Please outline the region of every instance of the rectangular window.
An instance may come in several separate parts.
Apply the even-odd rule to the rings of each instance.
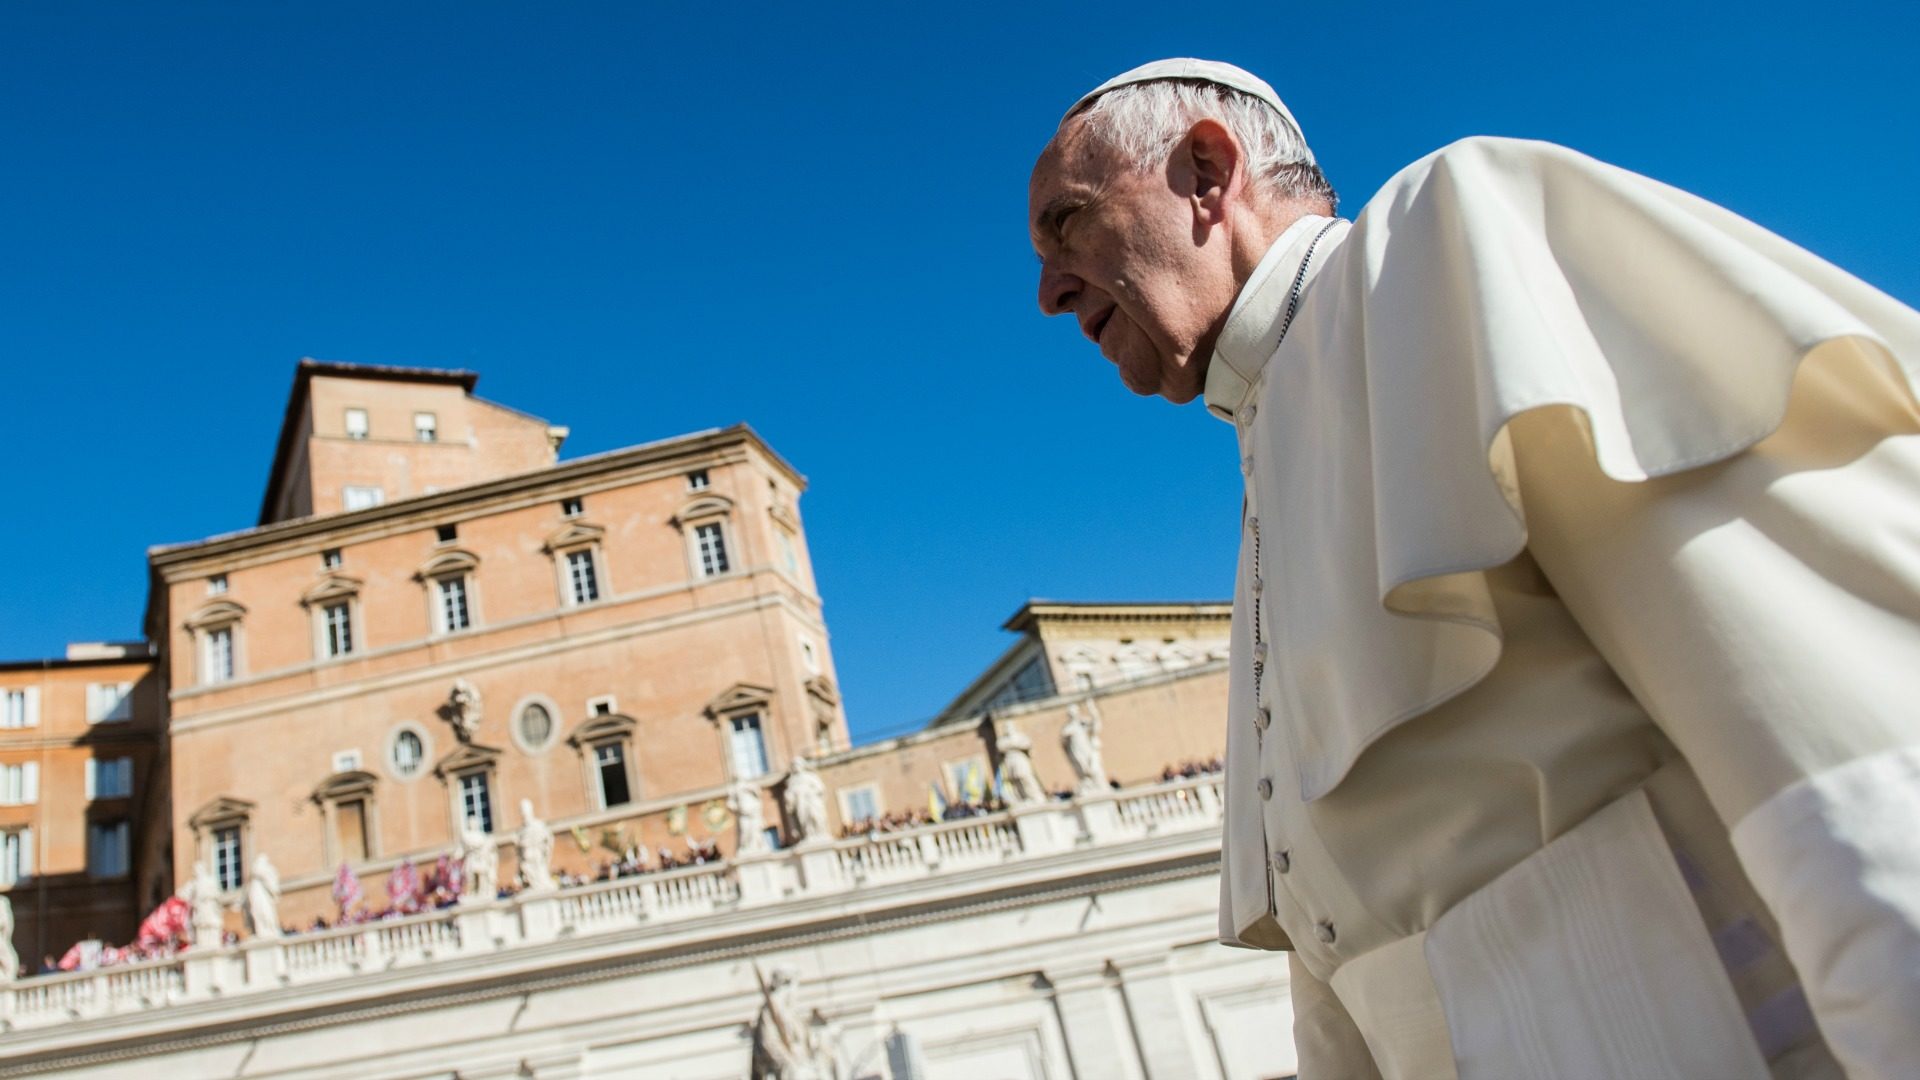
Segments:
[[[131,718],[131,682],[89,684],[87,694],[89,723],[125,722]]]
[[[333,549],[325,549],[321,552],[322,566],[323,570],[337,569],[343,565],[343,557],[341,549],[335,548]]]
[[[470,619],[465,576],[436,579],[436,585],[439,596],[439,610],[442,633],[450,633],[470,628]]]
[[[38,726],[38,687],[26,687],[22,688],[0,690],[0,728],[20,728]]]
[[[204,655],[203,660],[204,681],[210,684],[229,681],[234,678],[235,670],[232,626],[224,626],[207,630],[203,636]]]
[[[346,408],[345,413],[345,428],[348,437],[352,439],[364,439],[368,437],[369,431],[368,412],[363,408]]]
[[[37,803],[38,789],[38,762],[28,762],[0,765],[0,805],[28,805]]]
[[[345,511],[354,511],[380,505],[384,500],[383,489],[377,486],[348,485],[343,488],[343,506]]]
[[[622,746],[618,743],[606,743],[594,747],[595,764],[601,791],[603,809],[626,804],[631,801],[625,760]]]
[[[843,794],[843,809],[846,819],[849,823],[867,820],[874,820],[880,817],[876,791],[873,786],[869,785],[847,790]]]
[[[563,499],[562,504],[563,517],[579,517],[583,512],[583,500],[578,497]]]
[[[228,577],[224,574],[211,575],[207,580],[207,590],[209,595],[218,595],[225,594],[228,590]]]
[[[588,703],[590,715],[610,715],[616,711],[616,699],[610,695],[589,699]]]
[[[706,490],[710,485],[708,471],[704,469],[691,471],[687,475],[688,489],[692,491]]]
[[[118,820],[91,822],[88,829],[88,873],[95,878],[125,877],[129,870],[129,823],[123,819]]]
[[[478,818],[484,831],[491,833],[493,829],[489,780],[486,772],[472,772],[459,777],[459,792],[462,821],[472,818]]]
[[[597,601],[599,594],[592,550],[571,551],[566,555],[570,587],[571,602],[576,605]]]
[[[737,778],[754,778],[764,775],[769,771],[759,715],[755,714],[731,717],[730,724],[730,750],[734,773]]]
[[[424,442],[433,442],[437,440],[437,420],[435,414],[428,412],[415,412],[413,418],[417,441]]]
[[[349,603],[345,601],[324,606],[323,612],[323,635],[327,657],[337,657],[350,654],[353,649],[353,644]]]
[[[336,851],[338,859],[351,863],[365,862],[368,856],[365,800],[353,799],[337,803],[334,809]]]
[[[441,543],[451,542],[457,539],[457,524],[443,524],[436,528],[437,541]]]
[[[729,563],[721,524],[716,522],[695,527],[703,576],[713,576],[729,572]]]
[[[239,889],[242,884],[242,868],[241,829],[238,824],[214,829],[213,839],[212,863],[218,887],[223,891]]]
[[[89,759],[86,763],[86,795],[90,799],[128,798],[132,792],[132,760],[129,756],[109,759]]]
[[[31,877],[33,873],[34,861],[33,832],[30,827],[0,833],[0,885],[15,885]]]
[[[789,573],[797,576],[798,572],[797,552],[792,537],[784,528],[779,528],[776,532],[784,565]]]

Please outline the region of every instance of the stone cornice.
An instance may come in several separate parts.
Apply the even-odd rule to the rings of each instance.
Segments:
[[[747,425],[737,424],[576,459],[508,477],[388,502],[361,510],[301,518],[224,534],[198,541],[149,548],[149,564],[167,584],[202,575],[210,565],[225,568],[247,565],[241,557],[267,555],[276,558],[291,553],[357,543],[387,535],[431,527],[453,518],[467,518],[576,495],[641,480],[677,475],[703,454],[719,463],[744,460],[752,453],[757,453],[804,491],[805,479]]]

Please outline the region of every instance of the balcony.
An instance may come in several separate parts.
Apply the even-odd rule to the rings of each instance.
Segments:
[[[595,955],[647,953],[701,938],[776,933],[813,921],[876,917],[892,909],[977,898],[1005,899],[1084,875],[1204,856],[1218,849],[1223,778],[1210,774],[1003,811],[911,829],[801,845],[774,853],[457,906],[419,915],[186,952],[167,959],[22,980],[0,988],[0,1054],[89,1038],[84,1030],[48,1030],[88,1020],[149,1030],[176,1009],[182,1025],[210,1022],[209,1010],[281,1008],[291,997],[341,999],[484,975],[492,980],[563,963],[582,947]]]

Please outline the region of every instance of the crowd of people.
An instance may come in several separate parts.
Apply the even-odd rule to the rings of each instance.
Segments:
[[[1210,758],[1189,760],[1176,765],[1169,765],[1163,769],[1160,778],[1161,782],[1169,782],[1180,779],[1190,779],[1204,775],[1220,773],[1224,771],[1224,762],[1219,756]]]

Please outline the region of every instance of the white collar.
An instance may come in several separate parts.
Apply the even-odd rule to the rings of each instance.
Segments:
[[[1240,290],[1224,324],[1205,377],[1204,398],[1208,412],[1230,423],[1280,343],[1288,297],[1305,258],[1328,224],[1339,219],[1306,214],[1288,227],[1273,243]],[[1342,235],[1329,236],[1322,244],[1302,286],[1324,265],[1324,255],[1342,236],[1345,230],[1334,230]]]

